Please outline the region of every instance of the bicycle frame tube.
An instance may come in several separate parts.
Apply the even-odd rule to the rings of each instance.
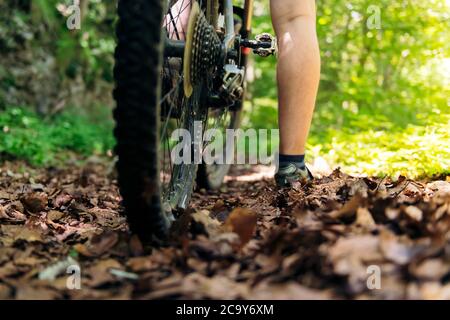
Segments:
[[[234,47],[235,33],[234,26],[233,7],[232,0],[224,0],[223,4],[224,6],[224,11],[226,27],[225,37],[224,42],[225,48],[230,49]]]
[[[245,0],[244,11],[244,20],[245,31],[248,33],[250,33],[252,24],[253,10],[254,0]]]

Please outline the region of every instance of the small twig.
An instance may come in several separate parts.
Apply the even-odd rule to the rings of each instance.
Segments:
[[[410,180],[410,184],[411,183],[420,188],[425,189],[425,186],[422,184],[412,180]]]
[[[386,178],[387,176],[386,174],[381,180],[374,191],[374,193],[377,193],[379,189],[379,188]]]
[[[407,186],[412,182],[408,180],[403,188],[395,194],[392,198],[394,198],[398,197],[398,195],[402,193],[407,187]]]

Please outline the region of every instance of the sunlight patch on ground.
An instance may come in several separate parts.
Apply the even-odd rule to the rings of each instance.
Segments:
[[[239,167],[235,168],[234,172],[233,172],[225,178],[225,182],[233,181],[248,182],[260,181],[260,180],[273,178],[275,171],[275,166],[256,165],[252,166],[251,170],[245,170],[245,168]]]
[[[406,130],[399,132],[375,131],[371,130],[351,134],[341,131],[332,132],[333,137],[331,142],[326,146],[318,145],[310,147],[310,154],[314,157],[322,156],[332,167],[340,166],[342,170],[350,174],[363,174],[381,176],[386,175],[397,176],[401,174],[413,178],[445,174],[450,174],[450,134],[449,130],[450,124],[450,117],[442,115],[443,119],[449,119],[440,123],[435,123],[424,126],[409,126]]]

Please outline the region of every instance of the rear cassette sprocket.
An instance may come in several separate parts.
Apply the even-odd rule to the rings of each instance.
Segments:
[[[220,59],[221,49],[221,42],[219,37],[212,26],[208,22],[197,1],[194,1],[192,7],[187,29],[186,42],[185,47],[183,64],[184,82],[184,92],[186,97],[190,97],[193,92],[193,87],[198,84],[207,77],[218,63]]]

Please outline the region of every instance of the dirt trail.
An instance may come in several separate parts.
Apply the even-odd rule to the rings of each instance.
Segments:
[[[137,239],[128,235],[125,218],[121,215],[120,198],[109,166],[94,162],[82,168],[50,169],[33,169],[15,162],[2,164],[0,176],[0,298],[39,299],[137,298],[298,299],[383,298],[450,299],[450,182],[440,181],[428,183],[415,182],[402,177],[397,180],[353,178],[337,171],[308,185],[290,190],[277,190],[272,181],[257,172],[237,172],[220,192],[201,191],[195,194],[190,212],[185,213],[176,227],[171,246],[154,250],[144,249]],[[73,265],[80,266],[80,290],[67,288],[77,286],[76,269]],[[75,276],[67,273],[68,269],[75,272]]]

